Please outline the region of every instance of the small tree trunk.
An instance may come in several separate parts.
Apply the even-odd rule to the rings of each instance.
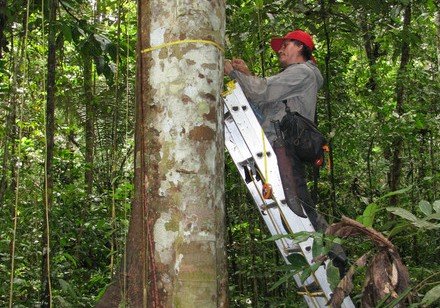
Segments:
[[[15,87],[13,90],[14,92],[11,98],[9,107],[10,109],[6,119],[6,127],[10,128],[5,137],[3,141],[3,153],[1,167],[2,165],[2,174],[0,178],[0,203],[4,204],[5,195],[9,187],[11,192],[15,192],[16,186],[16,174],[15,172],[17,160],[16,157],[16,150],[17,128],[16,122],[17,116],[17,100],[19,99],[15,93]],[[10,170],[10,174],[8,174],[8,170]]]
[[[439,73],[440,71],[440,1],[438,0],[437,0],[436,5],[437,3],[437,10],[435,24],[436,22],[437,32],[437,37],[436,41],[437,49],[437,68]]]
[[[85,174],[86,192],[89,199],[93,192],[94,169],[93,171],[94,159],[94,142],[95,138],[94,127],[94,113],[93,92],[92,88],[93,83],[92,78],[92,60],[90,55],[83,55],[84,63],[84,69],[83,73],[84,81],[84,86],[83,84],[85,99],[86,116],[85,125],[86,142],[85,151],[85,159],[86,167]]]
[[[368,81],[366,84],[366,89],[372,92],[372,96],[371,97],[375,97],[377,94],[377,74],[376,65],[378,60],[380,56],[379,43],[375,41],[374,32],[374,23],[368,20],[368,13],[362,10],[360,17],[361,28],[363,33],[363,39],[365,51],[367,57],[370,74]],[[373,131],[369,138],[367,156],[366,163],[367,161],[367,170],[369,187],[368,192],[369,198],[369,202],[373,202],[373,184],[372,179],[371,160],[371,156],[374,143],[377,134]],[[378,115],[379,121],[382,121],[383,116],[379,112]],[[374,99],[371,101],[381,101],[378,99]]]
[[[333,119],[332,112],[331,98],[330,85],[330,70],[331,48],[330,32],[329,25],[328,14],[330,7],[327,7],[325,1],[321,1],[321,8],[324,22],[324,26],[326,46],[325,67],[324,89],[325,95],[325,100],[327,112],[328,130],[329,134],[333,130],[332,123]],[[330,152],[329,150],[330,172],[330,183],[331,187],[330,198],[330,208],[331,212],[328,214],[331,216],[335,216],[336,202],[337,204],[336,195],[336,187],[334,170],[333,147],[333,141],[330,139],[329,144]],[[317,187],[317,180],[315,184]],[[329,2],[329,6],[332,4]]]
[[[42,270],[41,283],[42,287],[41,302],[42,307],[51,307],[52,302],[51,289],[50,264],[50,212],[53,202],[53,172],[52,168],[54,152],[55,115],[55,88],[56,80],[55,76],[56,64],[56,11],[58,0],[49,0],[48,4],[49,12],[48,52],[47,64],[48,66],[47,83],[46,120],[46,146],[45,169],[45,181],[43,198],[45,206],[43,212],[42,260]]]
[[[0,59],[4,58],[3,57],[3,52],[4,50],[8,50],[8,42],[6,36],[4,32],[6,27],[8,17],[7,12],[7,0],[0,0]]]
[[[401,60],[396,82],[396,112],[401,116],[404,112],[404,94],[405,90],[406,68],[410,59],[410,48],[408,40],[409,28],[411,21],[411,2],[405,8],[402,35],[402,43]],[[391,149],[392,153],[389,174],[389,186],[391,191],[395,191],[398,189],[401,175],[402,165],[401,153],[403,146],[403,140],[401,136],[396,136],[392,143]],[[398,198],[396,194],[390,198],[390,206],[396,206]]]

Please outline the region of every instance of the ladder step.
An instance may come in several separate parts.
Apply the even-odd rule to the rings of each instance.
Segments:
[[[243,166],[254,165],[255,162],[252,156],[250,156],[250,157],[240,162],[239,161],[239,165]]]
[[[316,281],[310,284],[299,287],[297,294],[302,295],[306,295],[310,297],[320,297],[325,296],[325,294],[322,290],[321,288]]]
[[[300,295],[311,297],[324,297],[325,295],[326,294],[322,291],[311,292],[303,291],[298,291],[297,294]]]
[[[277,202],[273,201],[269,203],[267,203],[262,205],[261,208],[262,210],[266,210],[277,207]]]
[[[285,248],[285,252],[288,254],[295,253],[301,253],[302,251],[301,247],[298,245],[292,245],[292,246]]]

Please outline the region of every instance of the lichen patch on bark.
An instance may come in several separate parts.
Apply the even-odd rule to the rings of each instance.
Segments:
[[[156,252],[158,255],[161,263],[167,264],[171,262],[173,258],[171,252],[173,248],[174,243],[179,235],[179,231],[173,231],[167,230],[166,224],[171,220],[171,214],[165,211],[156,221],[154,225],[154,236]]]

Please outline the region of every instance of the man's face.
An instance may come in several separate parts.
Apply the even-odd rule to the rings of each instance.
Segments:
[[[300,55],[300,51],[302,47],[300,44],[296,44],[291,40],[285,40],[282,45],[279,51],[278,52],[279,58],[280,64],[281,62],[282,67],[286,67],[291,64],[294,63],[298,62],[298,58]]]

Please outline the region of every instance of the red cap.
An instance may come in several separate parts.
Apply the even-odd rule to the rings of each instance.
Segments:
[[[313,41],[312,37],[307,33],[305,31],[299,30],[295,30],[291,32],[290,32],[283,37],[281,38],[273,38],[271,41],[271,46],[274,51],[277,52],[280,50],[282,45],[285,40],[296,40],[302,43],[313,51],[315,47]]]

